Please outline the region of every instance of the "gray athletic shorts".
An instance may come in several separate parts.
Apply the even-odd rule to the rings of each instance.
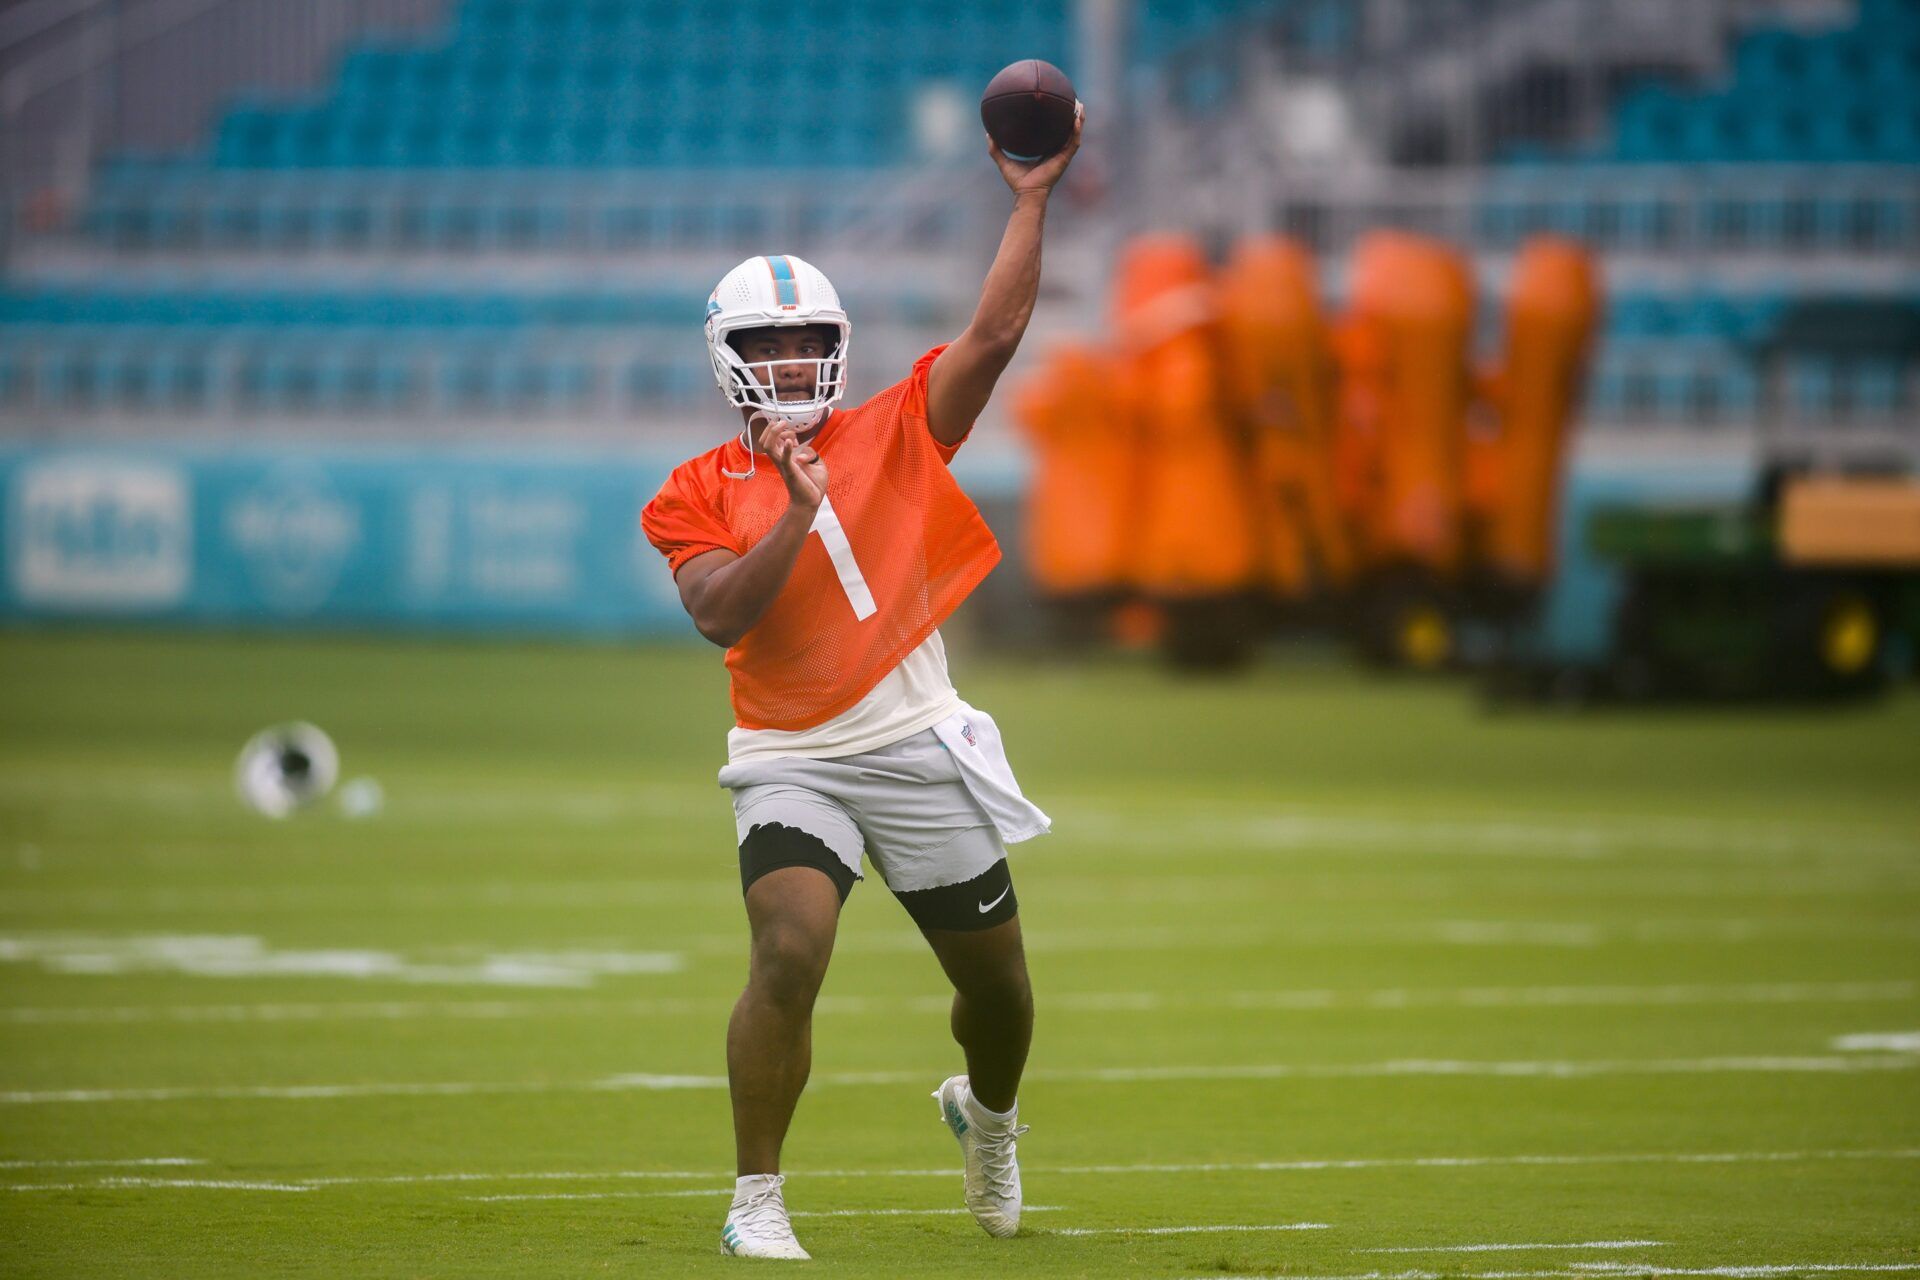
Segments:
[[[830,759],[781,758],[730,764],[721,770],[718,782],[732,793],[738,837],[744,849],[755,828],[777,824],[809,834],[827,847],[854,879],[859,879],[863,851],[896,896],[977,881],[1007,858],[1007,849],[988,815],[968,789],[948,748],[931,729],[873,751]]]

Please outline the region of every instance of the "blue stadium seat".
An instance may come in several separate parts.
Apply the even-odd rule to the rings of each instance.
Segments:
[[[1699,162],[1741,161],[1749,158],[1753,149],[1751,130],[1752,115],[1744,101],[1736,97],[1696,98],[1679,108],[1680,128],[1676,158]]]
[[[1765,94],[1793,93],[1809,78],[1811,59],[1806,39],[1800,33],[1774,28],[1761,28],[1750,32],[1739,42],[1733,58],[1737,82]]]
[[[1824,420],[1836,416],[1839,406],[1839,370],[1832,359],[1823,355],[1801,354],[1789,359],[1786,370],[1788,406],[1797,414]]]
[[[1862,28],[1877,35],[1886,35],[1920,30],[1920,5],[1913,0],[1861,0],[1860,19]]]
[[[1853,30],[1841,30],[1822,33],[1808,38],[1810,92],[1846,91],[1863,83],[1869,76],[1873,60],[1872,43]]]
[[[1851,409],[1858,414],[1876,417],[1890,417],[1908,409],[1903,371],[1899,363],[1876,359],[1858,362],[1852,368],[1847,383],[1847,398]]]
[[[1660,86],[1643,86],[1628,96],[1618,109],[1616,142],[1618,155],[1624,160],[1642,162],[1669,160],[1680,154],[1687,124],[1681,105],[1669,91]]]

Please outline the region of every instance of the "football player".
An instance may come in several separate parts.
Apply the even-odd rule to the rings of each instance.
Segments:
[[[726,1042],[739,1180],[721,1235],[726,1254],[804,1260],[782,1199],[781,1146],[810,1067],[812,1008],[832,951],[839,911],[868,859],[923,933],[955,989],[950,1022],[967,1067],[934,1090],[940,1114],[963,1148],[965,1205],[992,1236],[1014,1235],[1021,1211],[1016,1094],[1031,1038],[1032,1003],[1006,846],[1047,831],[1050,820],[1020,793],[991,717],[962,701],[951,684],[939,627],[1000,558],[982,517],[946,470],[1020,343],[1036,301],[1046,203],[1080,144],[1083,111],[1062,151],[1029,165],[988,147],[1013,196],[1013,209],[972,320],[957,339],[922,356],[904,379],[856,408],[841,408],[853,330],[827,277],[793,255],[751,258],[726,275],[709,299],[705,328],[717,384],[743,427],[733,440],[678,467],[643,512],[644,533],[669,562],[682,602],[702,635],[725,649],[735,721],[719,783],[731,792],[751,944],[749,980],[732,1013]]]

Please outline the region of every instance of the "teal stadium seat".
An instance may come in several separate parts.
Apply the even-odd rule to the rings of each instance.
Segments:
[[[1680,102],[1664,86],[1646,85],[1635,90],[1621,103],[1616,116],[1616,150],[1620,159],[1635,162],[1654,162],[1676,159],[1681,152],[1687,123]]]

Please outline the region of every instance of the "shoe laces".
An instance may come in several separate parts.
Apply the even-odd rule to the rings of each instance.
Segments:
[[[989,1192],[1003,1200],[1014,1198],[1017,1187],[1017,1169],[1015,1141],[1028,1132],[1029,1126],[1017,1125],[1002,1133],[994,1134],[976,1128],[982,1170]]]
[[[791,1235],[792,1228],[785,1209],[781,1189],[785,1178],[783,1174],[774,1176],[762,1188],[736,1203],[730,1216],[744,1232]]]

